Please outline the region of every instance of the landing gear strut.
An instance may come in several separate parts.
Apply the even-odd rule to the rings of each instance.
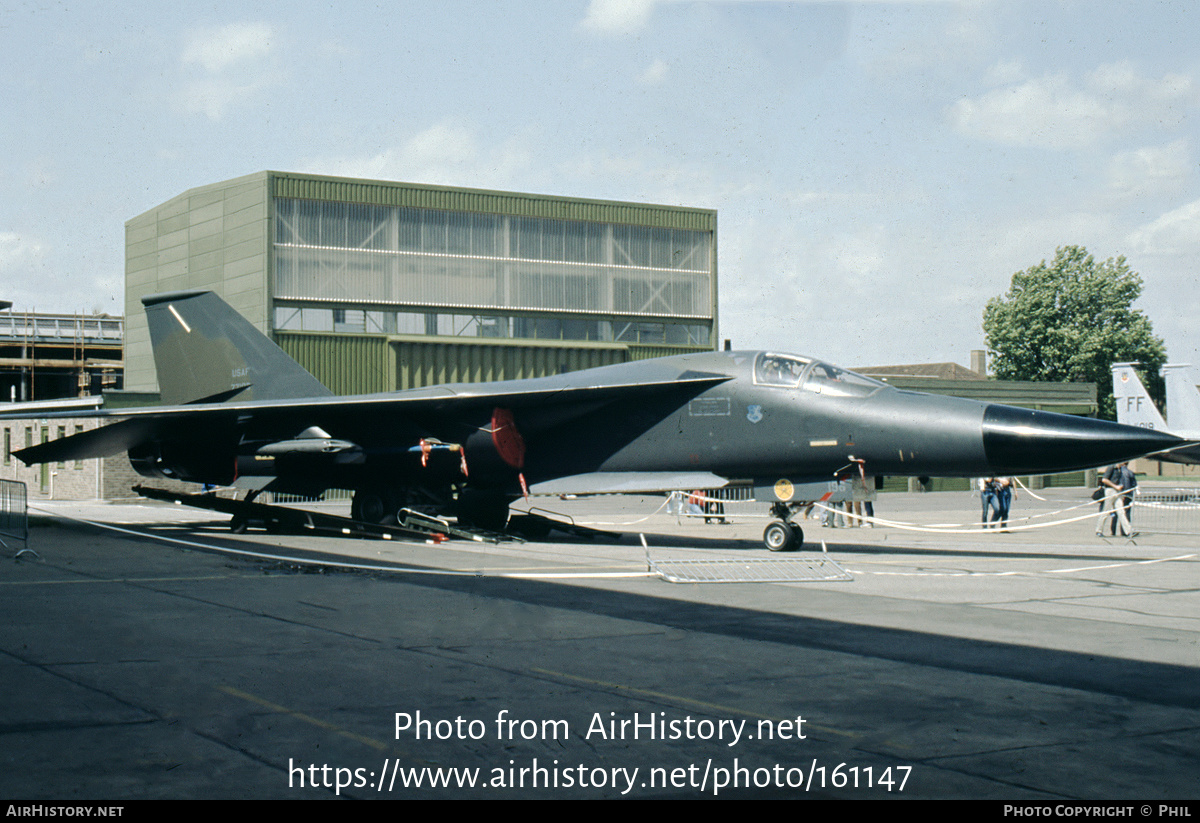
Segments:
[[[768,550],[774,552],[791,551],[799,549],[803,545],[804,537],[801,527],[791,521],[791,517],[794,512],[794,507],[781,503],[774,503],[771,509],[771,514],[780,519],[769,524],[764,531],[763,538],[764,544]]]

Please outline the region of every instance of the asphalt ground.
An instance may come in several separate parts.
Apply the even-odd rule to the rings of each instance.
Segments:
[[[655,498],[611,497],[535,503],[624,535],[618,540],[566,538],[524,543],[388,541],[228,531],[228,516],[157,503],[36,503],[29,545],[38,555],[0,555],[1,796],[55,801],[155,799],[773,797],[1067,800],[1196,798],[1200,759],[1200,535],[1155,533],[1136,511],[1134,540],[1095,537],[1093,513],[1082,489],[1019,495],[1009,533],[944,530],[978,518],[979,499],[967,493],[882,495],[877,516],[937,528],[826,528],[804,520],[807,545],[793,557],[830,559],[850,573],[850,582],[677,584],[650,573],[648,561],[714,559],[750,566],[774,556],[762,549],[763,506],[730,506],[726,525],[669,516]],[[1033,514],[1058,525],[1025,530],[1020,518]]]

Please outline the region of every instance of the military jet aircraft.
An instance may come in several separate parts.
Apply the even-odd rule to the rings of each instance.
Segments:
[[[312,495],[334,488],[353,489],[352,517],[385,523],[404,505],[444,512],[486,528],[504,525],[510,503],[525,493],[636,492],[720,487],[731,479],[748,479],[769,492],[776,521],[768,526],[763,538],[771,550],[794,548],[804,539],[792,516],[802,504],[818,498],[812,491],[845,474],[969,476],[1062,472],[1111,463],[1183,443],[1165,433],[1090,419],[906,391],[815,359],[777,352],[727,351],[664,357],[539,378],[479,384],[455,384],[361,396],[335,396],[212,292],[188,291],[144,297],[163,402],[168,405],[98,413],[125,420],[15,452],[27,464],[127,453],[140,474],[211,484]]]
[[[1163,369],[1166,380],[1168,421],[1164,419],[1145,388],[1131,363],[1115,363],[1112,368],[1114,398],[1116,402],[1118,422],[1151,430],[1170,433],[1188,440],[1200,440],[1200,392],[1188,376],[1188,365],[1164,365]],[[1153,459],[1184,464],[1200,464],[1200,445],[1190,445],[1168,451],[1146,455]]]

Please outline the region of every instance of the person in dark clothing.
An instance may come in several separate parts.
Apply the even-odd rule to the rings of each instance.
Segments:
[[[1118,522],[1120,522],[1122,536],[1132,536],[1132,502],[1137,483],[1136,477],[1126,461],[1109,468],[1101,480],[1101,486],[1107,490],[1111,500],[1112,512],[1110,516],[1111,534],[1116,537]]]

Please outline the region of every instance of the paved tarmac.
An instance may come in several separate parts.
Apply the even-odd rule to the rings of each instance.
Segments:
[[[406,542],[228,532],[226,516],[157,503],[37,503],[28,556],[0,555],[2,796],[42,800],[168,798],[720,797],[983,798],[1034,801],[1195,798],[1200,761],[1200,519],[1191,534],[1165,534],[1138,510],[1135,540],[1095,537],[1094,507],[1081,489],[1020,495],[1012,513],[1059,524],[1027,530],[1014,518],[1009,533],[945,530],[978,517],[978,498],[967,493],[881,495],[878,516],[941,529],[827,529],[805,520],[806,549],[793,557],[830,559],[851,573],[850,582],[672,584],[647,569],[667,559],[740,561],[747,570],[774,556],[762,549],[763,506],[729,506],[730,523],[708,525],[666,514],[659,499],[627,496],[537,503],[625,537],[500,544]]]

